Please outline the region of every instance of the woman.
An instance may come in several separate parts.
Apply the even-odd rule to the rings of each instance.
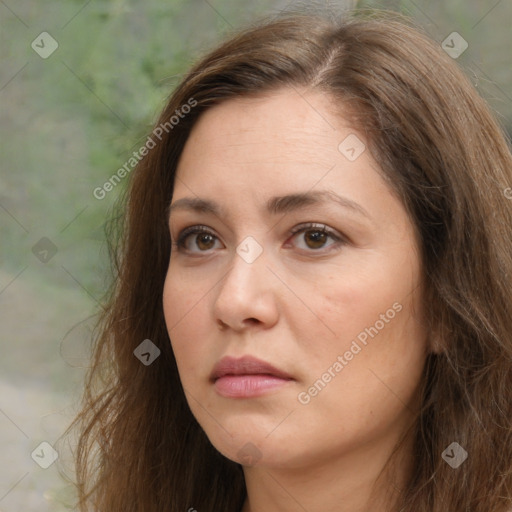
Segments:
[[[177,87],[150,136],[128,191],[123,236],[116,258],[117,281],[101,323],[82,413],[77,421],[82,428],[77,457],[80,510],[117,511],[326,511],[503,512],[512,507],[512,300],[512,205],[505,192],[512,185],[512,157],[502,130],[468,80],[442,48],[397,16],[355,14],[340,21],[321,16],[288,14],[241,31],[199,61]]]

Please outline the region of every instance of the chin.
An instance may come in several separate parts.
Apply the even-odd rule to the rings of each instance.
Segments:
[[[217,425],[214,430],[205,431],[212,445],[224,456],[232,461],[247,467],[255,466],[269,468],[285,468],[301,467],[307,457],[305,452],[297,453],[302,443],[293,441],[293,436],[287,434],[284,430],[278,435],[274,432],[268,435],[279,421],[277,421],[272,428],[263,428],[259,425],[247,422],[236,429],[231,425],[225,431]]]

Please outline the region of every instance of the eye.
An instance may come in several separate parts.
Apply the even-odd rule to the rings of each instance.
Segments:
[[[177,247],[178,251],[183,252],[194,252],[190,248],[187,242],[189,238],[196,242],[196,247],[200,248],[200,252],[206,252],[207,250],[212,248],[214,240],[217,238],[209,229],[204,226],[192,226],[185,229],[178,235],[177,241],[173,245]],[[195,238],[191,236],[195,234]]]
[[[306,245],[305,250],[312,249],[316,252],[324,247],[329,238],[335,242],[326,247],[343,245],[346,241],[343,237],[339,235],[334,231],[327,227],[326,225],[313,223],[308,223],[294,228],[291,233],[294,237],[299,234],[304,234],[305,236],[298,238],[304,241]]]

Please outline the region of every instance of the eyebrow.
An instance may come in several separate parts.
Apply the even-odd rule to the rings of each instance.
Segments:
[[[266,210],[269,214],[274,215],[289,213],[306,206],[316,205],[327,202],[333,203],[361,216],[371,219],[369,213],[359,204],[345,197],[339,195],[329,190],[324,190],[320,191],[313,191],[276,196],[269,199],[266,204]],[[199,213],[209,213],[220,217],[224,214],[223,209],[215,201],[197,197],[185,197],[177,200],[169,205],[168,210],[168,218],[174,211],[181,210],[187,210]]]

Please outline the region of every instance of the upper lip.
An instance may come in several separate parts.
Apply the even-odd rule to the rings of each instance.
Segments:
[[[275,376],[284,379],[291,379],[291,376],[285,372],[264,361],[251,356],[244,356],[240,358],[237,358],[226,356],[216,363],[209,378],[214,381],[221,377],[228,375],[260,375],[262,374]]]

